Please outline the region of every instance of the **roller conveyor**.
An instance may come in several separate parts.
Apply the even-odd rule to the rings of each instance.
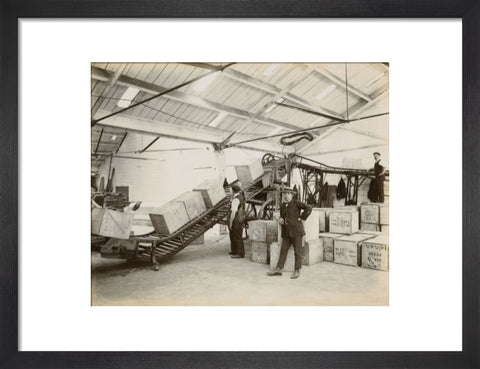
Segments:
[[[229,197],[226,197],[217,204],[190,221],[173,233],[169,235],[152,234],[145,236],[132,236],[127,240],[123,240],[112,238],[102,247],[101,252],[103,258],[127,259],[150,260],[157,271],[158,269],[158,262],[165,260],[174,255],[186,247],[212,227],[217,223],[226,224],[226,220],[230,207]]]

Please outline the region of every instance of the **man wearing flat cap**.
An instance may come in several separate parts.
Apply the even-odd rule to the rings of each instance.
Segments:
[[[235,183],[230,186],[233,192],[233,195],[231,203],[231,207],[228,219],[228,223],[230,239],[231,243],[231,249],[230,254],[232,258],[244,258],[245,253],[243,239],[242,235],[243,229],[243,225],[245,221],[245,200],[242,189],[240,185]]]
[[[283,189],[283,201],[280,207],[280,216],[279,223],[282,225],[281,230],[282,242],[280,254],[276,269],[272,271],[267,272],[267,276],[281,276],[282,272],[287,256],[288,250],[293,243],[295,258],[295,268],[291,278],[295,279],[299,277],[302,263],[302,239],[305,234],[303,223],[308,217],[313,209],[310,206],[293,198],[294,190],[290,188]]]

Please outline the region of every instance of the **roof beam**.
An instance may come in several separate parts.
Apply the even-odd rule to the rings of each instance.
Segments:
[[[387,142],[388,142],[388,139],[384,137],[368,132],[363,131],[356,129],[344,126],[341,126],[339,129],[357,133],[365,136],[377,139]]]
[[[338,77],[323,67],[317,64],[306,64],[309,66],[315,71],[324,77],[325,77],[337,85],[342,88],[347,88],[349,92],[364,100],[368,102],[372,100],[370,96],[349,84],[344,80]]]
[[[364,111],[377,103],[382,99],[388,94],[388,88],[386,90],[380,93],[374,98],[370,101],[366,103],[362,104],[360,103],[353,107],[353,113],[350,114],[350,118],[352,119],[356,117]],[[321,135],[301,148],[299,152],[303,154],[305,150],[314,145],[320,143],[318,142],[327,136]],[[333,127],[329,131],[328,135],[334,132],[335,130],[345,126],[349,122]]]
[[[251,119],[246,122],[239,127],[236,132],[232,133],[226,140],[222,143],[225,144],[231,140],[235,134],[241,131],[245,128],[252,122],[259,117],[273,105],[275,105],[277,101],[283,97],[288,91],[294,88],[300,84],[310,76],[307,75],[299,81],[295,81],[291,83],[286,87],[280,91],[267,103],[258,110]]]
[[[225,105],[184,93],[177,90],[174,90],[163,96],[162,97],[203,108],[206,109],[224,113],[235,116],[241,119],[251,120],[253,118],[257,122],[275,127],[280,127],[292,130],[296,130],[300,127],[298,126],[268,118],[258,117],[251,113]],[[117,84],[129,87],[133,87],[148,93],[157,94],[167,91],[166,88],[127,76],[122,75],[118,77]],[[92,67],[92,78],[107,81],[109,81],[105,79],[108,74],[113,79],[113,73],[96,67]]]
[[[350,151],[359,150],[370,148],[387,146],[389,144],[385,143],[382,143],[384,144],[375,144],[362,146],[358,147],[343,149],[334,150],[325,152],[308,153],[310,154],[308,155],[324,155],[329,154],[346,152]]]
[[[255,78],[231,68],[224,70],[223,75],[230,78],[270,94],[275,95],[281,92],[281,89],[264,81]],[[286,93],[282,97],[301,106],[313,111],[333,116],[339,119],[344,119],[343,115],[328,109],[323,108],[316,106],[304,99],[290,93]],[[206,69],[211,69],[215,67],[206,63],[196,63],[195,67],[202,67]],[[192,63],[186,63],[184,64],[192,65]]]
[[[151,135],[202,143],[211,144],[215,143],[219,144],[226,138],[216,132],[208,132],[208,129],[196,129],[185,127],[170,123],[151,120],[139,118],[128,115],[123,115],[119,114],[99,122],[98,125],[104,127],[110,127],[117,128],[132,132]],[[247,146],[237,146],[249,149],[259,151],[282,153],[282,146],[273,143],[263,142],[261,143],[252,143]],[[101,111],[104,114],[109,112]]]
[[[280,88],[254,78],[243,73],[237,71],[232,69],[226,71],[225,75],[241,82],[268,93],[275,95],[282,91]],[[288,100],[308,109],[316,112],[325,114],[333,116],[339,119],[344,119],[344,117],[340,114],[331,110],[315,106],[306,100],[287,92],[282,96],[287,100]]]

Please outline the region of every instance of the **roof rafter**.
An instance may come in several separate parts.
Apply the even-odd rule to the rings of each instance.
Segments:
[[[273,95],[279,94],[282,90],[279,88],[264,81],[257,79],[231,68],[226,70],[225,70],[223,74],[228,77],[250,86]],[[306,100],[288,92],[283,95],[285,99],[295,103],[300,106],[316,112],[333,116],[339,119],[344,119],[343,115],[328,109],[316,106]],[[215,66],[205,63],[185,63],[185,64],[208,69],[216,68]]]
[[[237,133],[241,131],[246,127],[252,122],[259,117],[269,108],[276,103],[279,99],[283,98],[286,93],[300,84],[306,80],[310,75],[310,73],[300,80],[291,83],[286,87],[280,91],[266,104],[260,108],[254,116],[238,128],[238,130],[230,135],[223,143],[224,144],[230,141],[231,138]]]
[[[122,115],[120,114],[99,122],[97,126],[119,128],[131,132],[171,138],[208,144],[219,144],[226,138],[217,132],[210,132],[206,129],[201,130],[185,127],[170,123],[134,117],[129,115]],[[282,153],[282,146],[271,143],[264,142],[260,144],[256,143],[249,144],[248,146],[240,145],[238,147],[260,151]],[[99,111],[104,114],[109,112]]]
[[[347,87],[348,91],[353,94],[368,102],[372,100],[370,96],[349,84],[344,80],[340,78],[323,67],[317,64],[306,64],[310,67],[316,72],[325,77],[340,87],[344,89]]]
[[[262,117],[255,117],[255,115],[246,111],[208,100],[191,95],[175,90],[161,97],[184,103],[210,110],[224,113],[235,116],[241,119],[251,120],[253,118],[257,122],[275,127],[280,127],[292,130],[297,130],[299,126],[284,122]],[[118,76],[117,84],[129,87],[134,87],[142,91],[153,94],[157,94],[167,91],[167,88],[136,79],[125,75]],[[113,73],[96,67],[92,67],[92,78],[101,80],[107,82],[113,77]]]
[[[388,94],[388,89],[387,89],[380,93],[374,98],[368,102],[362,104],[360,103],[354,106],[353,113],[350,113],[350,118],[352,119],[356,117],[364,111],[377,103],[382,99]],[[336,130],[348,124],[347,122],[340,125],[333,127],[327,131],[328,135],[323,134],[318,137],[304,146],[300,148],[299,152],[304,153],[306,149],[318,143],[327,136],[332,133]]]

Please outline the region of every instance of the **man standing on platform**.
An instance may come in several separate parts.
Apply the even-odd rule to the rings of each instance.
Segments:
[[[279,222],[282,226],[282,241],[280,254],[276,269],[272,271],[267,272],[267,276],[281,276],[289,248],[293,243],[295,258],[295,265],[294,272],[291,277],[293,279],[300,277],[300,271],[302,263],[302,258],[303,254],[302,249],[302,239],[305,234],[303,223],[308,217],[313,209],[310,206],[300,201],[293,198],[295,190],[288,188],[283,190],[283,195],[284,201],[280,207],[280,217]]]
[[[378,194],[377,201],[374,201],[380,203],[384,203],[384,192],[385,170],[386,172],[385,167],[380,164],[381,158],[381,157],[380,153],[376,152],[373,155],[375,160],[374,171],[375,175],[375,179],[377,183],[377,188]]]

